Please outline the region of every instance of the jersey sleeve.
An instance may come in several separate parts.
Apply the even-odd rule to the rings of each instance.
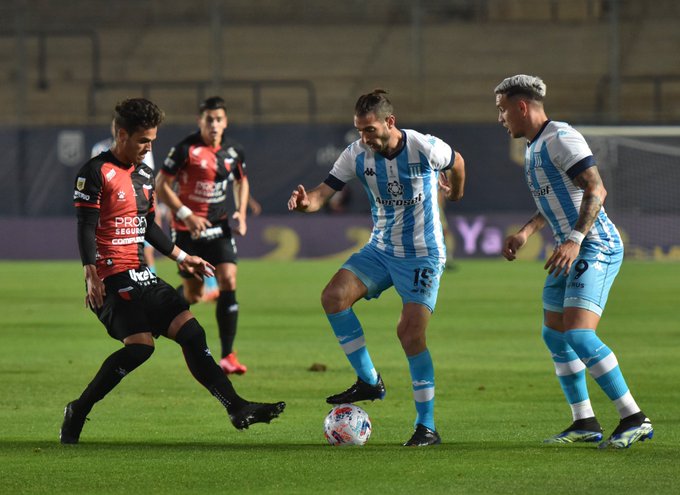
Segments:
[[[563,171],[573,178],[588,167],[596,165],[591,151],[585,139],[576,129],[570,128],[559,129],[553,138],[547,144],[548,151],[554,163]]]
[[[238,181],[246,177],[247,175],[246,169],[245,154],[242,146],[235,143],[233,143],[226,147],[225,151],[228,156],[232,159],[235,166],[232,172],[234,175],[234,179]]]
[[[445,142],[439,138],[431,135],[425,135],[424,137],[429,149],[429,154],[428,158],[433,169],[438,170],[442,170],[448,168],[451,164],[454,157],[452,148]]]
[[[176,176],[179,171],[185,164],[187,157],[187,145],[183,142],[171,148],[167,156],[164,161],[161,171],[172,176]]]
[[[90,161],[84,166],[80,170],[76,178],[73,196],[74,206],[78,208],[82,207],[99,209],[101,200],[102,180],[100,168],[96,166],[94,161]]]
[[[351,144],[343,151],[334,164],[329,175],[340,181],[343,185],[356,177],[356,171],[355,162],[357,157],[354,149],[356,144]],[[328,184],[335,189],[339,184],[335,182],[335,186]]]

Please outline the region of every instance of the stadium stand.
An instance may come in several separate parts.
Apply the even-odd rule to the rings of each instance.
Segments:
[[[30,11],[18,2],[3,5],[0,26],[0,103],[10,111],[0,114],[0,123],[57,124],[106,123],[112,103],[133,92],[154,98],[168,113],[170,122],[187,122],[197,101],[213,88],[219,72],[230,101],[230,114],[241,122],[342,122],[359,91],[386,86],[400,103],[402,120],[437,122],[488,122],[495,114],[490,93],[501,76],[517,72],[538,72],[550,85],[552,114],[569,121],[595,123],[606,120],[610,81],[608,2],[604,0],[464,0],[409,2],[405,0],[290,2],[270,0],[233,1],[119,0],[102,11],[96,2],[73,0],[58,5],[44,0],[31,2]],[[620,119],[624,122],[669,123],[680,119],[680,60],[678,56],[680,6],[670,0],[621,1],[620,43],[621,63]],[[218,36],[212,28],[222,26]],[[215,53],[216,42],[222,54]]]

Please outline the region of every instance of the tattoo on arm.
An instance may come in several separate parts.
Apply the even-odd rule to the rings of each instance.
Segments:
[[[605,194],[606,194],[600,175],[596,167],[590,167],[577,176],[574,180],[575,184],[584,191],[579,212],[579,216],[575,225],[574,229],[586,234],[592,227],[602,207]]]

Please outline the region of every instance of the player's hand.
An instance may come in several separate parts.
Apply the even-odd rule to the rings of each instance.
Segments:
[[[187,255],[181,263],[177,263],[180,269],[189,273],[193,274],[193,276],[199,280],[203,280],[204,277],[210,277],[214,276],[214,271],[215,267],[208,262],[202,259],[201,257],[192,255]]]
[[[438,179],[438,183],[441,190],[447,197],[451,190],[451,186],[446,173],[440,173]]]
[[[193,214],[191,214],[183,220],[184,223],[190,231],[192,238],[196,239],[196,238],[200,237],[201,232],[212,226],[211,222],[206,218]]]
[[[231,216],[237,223],[236,228],[231,231],[237,235],[245,236],[247,231],[247,226],[245,217],[243,216],[237,211]]]
[[[513,235],[509,236],[505,239],[502,254],[508,261],[512,261],[516,259],[516,255],[520,248],[526,244],[527,240],[527,236],[520,233],[518,233]]]
[[[248,203],[248,207],[250,208],[252,215],[257,216],[259,216],[262,212],[262,205],[251,196],[249,199]]]
[[[580,245],[572,241],[568,240],[556,248],[545,264],[544,269],[548,270],[549,274],[553,274],[557,278],[561,273],[565,276],[569,274],[572,263],[578,255],[580,250]]]
[[[102,307],[106,291],[104,283],[97,274],[95,265],[84,265],[87,292],[85,302],[86,307],[93,309],[97,309]]]
[[[298,185],[297,189],[293,191],[289,200],[288,201],[288,207],[289,211],[295,210],[300,211],[305,211],[311,204],[304,186]]]

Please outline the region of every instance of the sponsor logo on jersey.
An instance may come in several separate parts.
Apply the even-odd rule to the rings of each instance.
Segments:
[[[141,285],[146,286],[157,283],[156,276],[151,272],[149,268],[146,268],[142,270],[129,269],[128,273],[131,279]]]
[[[77,199],[78,198],[88,201],[90,200],[90,195],[85,194],[77,190],[73,192],[75,193],[74,194],[73,199]]]
[[[364,175],[367,176],[375,176],[376,174],[375,170],[371,168],[368,168],[364,170]]]
[[[198,181],[195,183],[194,194],[195,195],[200,198],[208,198],[221,197],[225,195],[227,187],[227,179],[219,182],[205,181]]]
[[[120,236],[133,235],[138,236],[142,236],[141,240],[144,240],[143,235],[144,237],[147,227],[147,217],[135,216],[133,217],[117,217],[114,219],[115,235]],[[113,241],[114,244],[125,244],[139,242],[136,240],[129,242],[115,242],[122,240],[118,239]]]
[[[108,181],[110,181],[116,174],[116,173],[115,169],[111,169],[105,176]]]
[[[401,184],[397,181],[392,181],[394,182],[389,182],[387,186],[388,192],[394,196],[399,196],[403,194],[403,185]]]
[[[118,199],[118,201],[125,201],[126,196],[125,192],[121,190],[117,193]]]
[[[151,175],[142,169],[139,169],[138,171],[139,175],[140,175],[148,179],[152,178],[151,177]]]
[[[375,202],[378,204],[385,206],[412,206],[422,202],[422,191],[417,197],[409,199],[383,199],[380,197],[376,197]]]
[[[76,182],[76,186],[77,190],[82,191],[85,187],[86,182],[86,178],[84,177],[78,177]]]
[[[530,192],[535,198],[542,197],[547,195],[550,194],[551,189],[550,185],[546,185],[546,186],[539,189],[534,189]]]

